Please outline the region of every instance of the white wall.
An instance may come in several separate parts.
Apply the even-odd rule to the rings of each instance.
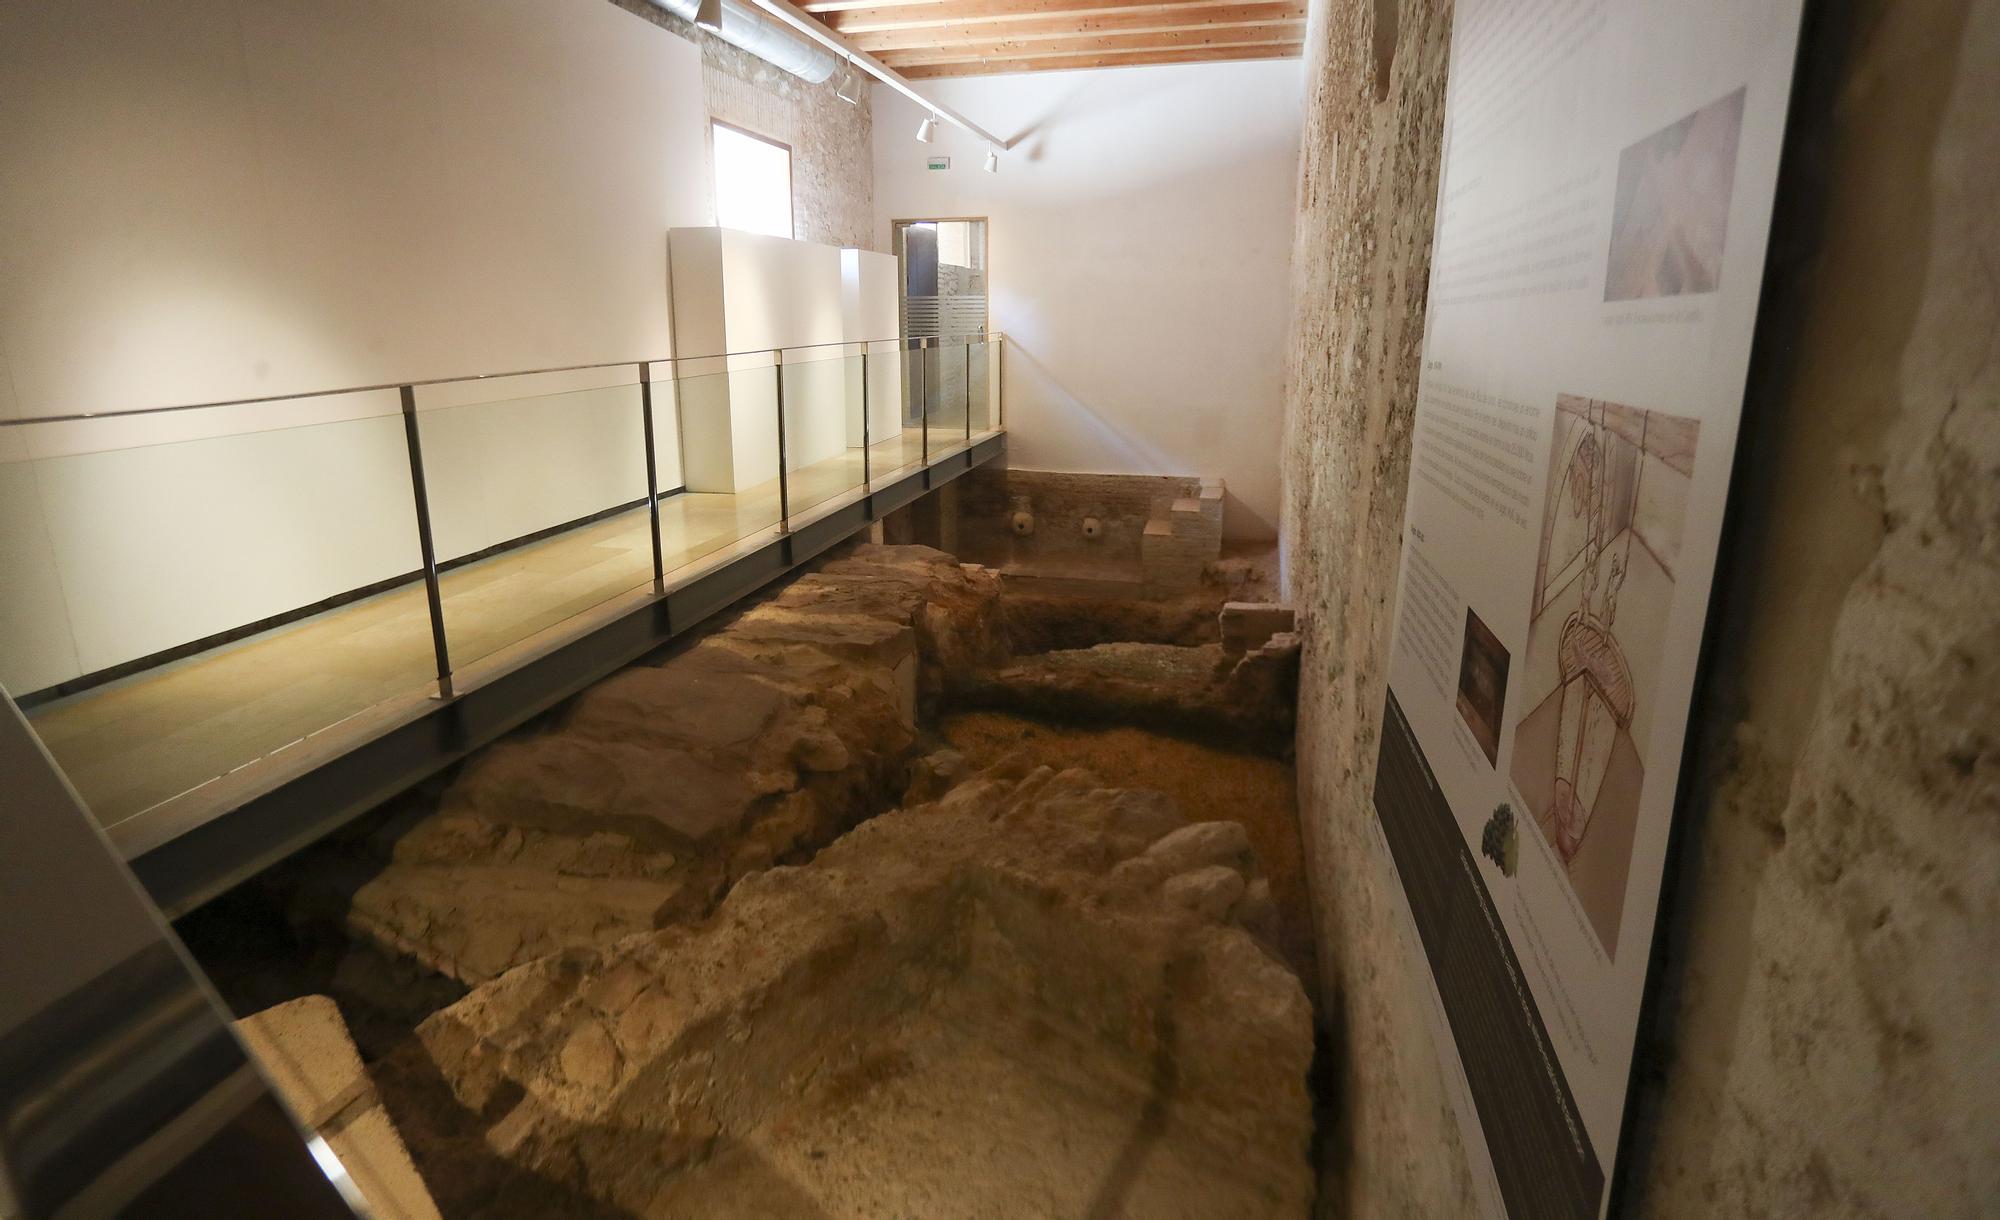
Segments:
[[[946,123],[931,146],[912,138],[924,112],[890,89],[875,90],[876,211],[885,242],[892,219],[989,217],[991,325],[1006,334],[1004,373],[1011,464],[1034,469],[1222,476],[1230,486],[1226,530],[1237,536],[1274,536],[1279,515],[1278,450],[1282,414],[1283,358],[1303,79],[1296,60],[1020,74],[925,82],[939,99],[1010,142],[997,175],[983,174],[984,145]],[[926,156],[950,154],[949,171],[929,171]]]
[[[0,329],[20,415],[60,414],[666,355],[668,312],[663,286],[666,229],[707,215],[700,59],[693,45],[599,0],[287,0],[58,0],[0,6],[0,244]]]
[[[0,6],[0,417],[26,418],[667,355],[666,231],[708,215],[701,63],[693,45],[599,0],[185,0],[58,0]],[[0,682],[22,692],[302,606],[415,566],[407,469],[393,394],[0,430]],[[488,400],[533,394],[476,419],[469,409],[425,412],[427,458],[444,551],[469,550],[635,497],[636,390],[488,383],[474,392]],[[663,438],[663,482],[672,485],[679,461]]]

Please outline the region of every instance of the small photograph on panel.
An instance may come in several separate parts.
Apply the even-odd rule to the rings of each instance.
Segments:
[[[1526,815],[1549,844],[1608,956],[1615,957],[1642,792],[1648,779],[1647,751],[1660,682],[1659,672],[1672,604],[1700,421],[1603,401],[1563,395],[1557,399],[1525,657],[1516,680],[1521,717],[1515,725],[1509,769]]]
[[[1620,156],[1604,299],[1608,302],[1712,292],[1718,289],[1744,105],[1744,91],[1739,89],[1626,148]]]
[[[1460,715],[1477,741],[1491,766],[1497,766],[1501,719],[1507,686],[1510,654],[1484,622],[1468,606],[1463,638],[1456,704]]]

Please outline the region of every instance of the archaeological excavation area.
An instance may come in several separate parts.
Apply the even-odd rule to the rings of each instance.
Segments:
[[[2000,1206],[2000,249],[2000,0],[20,0],[0,0],[0,1220],[1993,1220]]]
[[[379,1175],[413,1213],[452,1216],[1307,1216],[1315,1193],[1311,936],[1287,756],[1298,647],[1286,612],[1241,600],[1268,578],[1269,548],[1223,558],[1214,532],[1204,568],[1178,585],[1038,580],[1004,545],[988,567],[927,545],[851,542],[723,614],[712,626],[603,680],[458,766],[192,913],[177,929],[303,1110],[365,1098],[367,1121],[334,1127],[330,1143],[355,1173]],[[924,529],[921,514],[905,511],[884,533]],[[1007,483],[987,474],[965,502]]]

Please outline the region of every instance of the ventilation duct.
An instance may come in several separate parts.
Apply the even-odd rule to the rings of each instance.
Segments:
[[[822,83],[831,77],[840,64],[840,59],[817,44],[787,28],[741,0],[721,0],[721,28],[714,32],[725,41],[811,83]],[[693,23],[701,6],[701,0],[650,0],[655,6]]]

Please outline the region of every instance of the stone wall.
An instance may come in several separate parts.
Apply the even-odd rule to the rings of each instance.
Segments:
[[[2000,7],[1984,0],[1916,6],[1876,0],[1821,15],[1810,48],[1767,305],[1787,360],[1766,365],[1751,390],[1745,442],[1763,456],[1739,486],[1739,528],[1723,561],[1726,597],[1700,746],[1680,882],[1670,901],[1658,1037],[1641,1048],[1641,1111],[1626,1203],[1638,1215],[1976,1216],[2000,1204],[1992,954],[1981,938],[2000,912],[2000,687],[2000,410],[1995,409],[1999,164],[1987,147],[2000,118]],[[1394,882],[1370,845],[1368,818],[1428,266],[1449,15],[1443,0],[1332,0],[1314,7],[1285,454],[1288,562],[1303,638],[1298,762],[1341,1104],[1326,1166],[1334,1215],[1466,1215],[1469,1177],[1423,1016],[1423,979],[1389,922]],[[1394,51],[1379,79],[1371,46]]]
[[[794,234],[800,240],[845,247],[885,250],[874,227],[871,89],[864,84],[858,106],[837,98],[838,73],[823,84],[810,84],[643,0],[610,0],[619,7],[696,43],[702,50],[705,96],[711,117],[789,145],[792,151]],[[712,146],[705,174],[713,181]]]
[[[1199,494],[1201,479],[1191,476],[1086,474],[1001,468],[988,465],[971,472],[963,482],[960,558],[995,568],[1043,563],[1107,570],[1128,566],[1138,579],[1145,526],[1157,517],[1165,517],[1175,500]],[[1010,521],[1018,507],[1033,514],[1033,534],[1017,538]],[[1101,530],[1094,539],[1083,532],[1086,519],[1097,519]]]
[[[1650,1216],[1769,1215],[1974,1217],[2000,1211],[2000,1050],[1991,1033],[2000,995],[1990,934],[2000,913],[2000,504],[2000,226],[1993,204],[2000,178],[1991,143],[2000,125],[2000,6],[1985,0],[1913,5],[1873,1],[1823,9],[1796,128],[1805,134],[1776,238],[1780,261],[1768,301],[1790,359],[1751,390],[1755,476],[1745,482],[1713,693],[1700,712],[1709,732],[1673,918],[1662,1036],[1641,1051],[1649,1078],[1634,1170],[1633,1211]]]
[[[1448,0],[1319,0],[1309,21],[1307,98],[1293,268],[1294,313],[1288,363],[1282,540],[1303,649],[1299,679],[1298,791],[1319,942],[1323,1018],[1329,1027],[1336,1105],[1323,1133],[1322,1215],[1434,1217],[1471,1215],[1470,1179],[1429,1032],[1424,979],[1394,930],[1395,880],[1373,846],[1372,785],[1429,269],[1451,5]],[[1384,101],[1376,102],[1376,11],[1395,22],[1385,42],[1395,48]]]

